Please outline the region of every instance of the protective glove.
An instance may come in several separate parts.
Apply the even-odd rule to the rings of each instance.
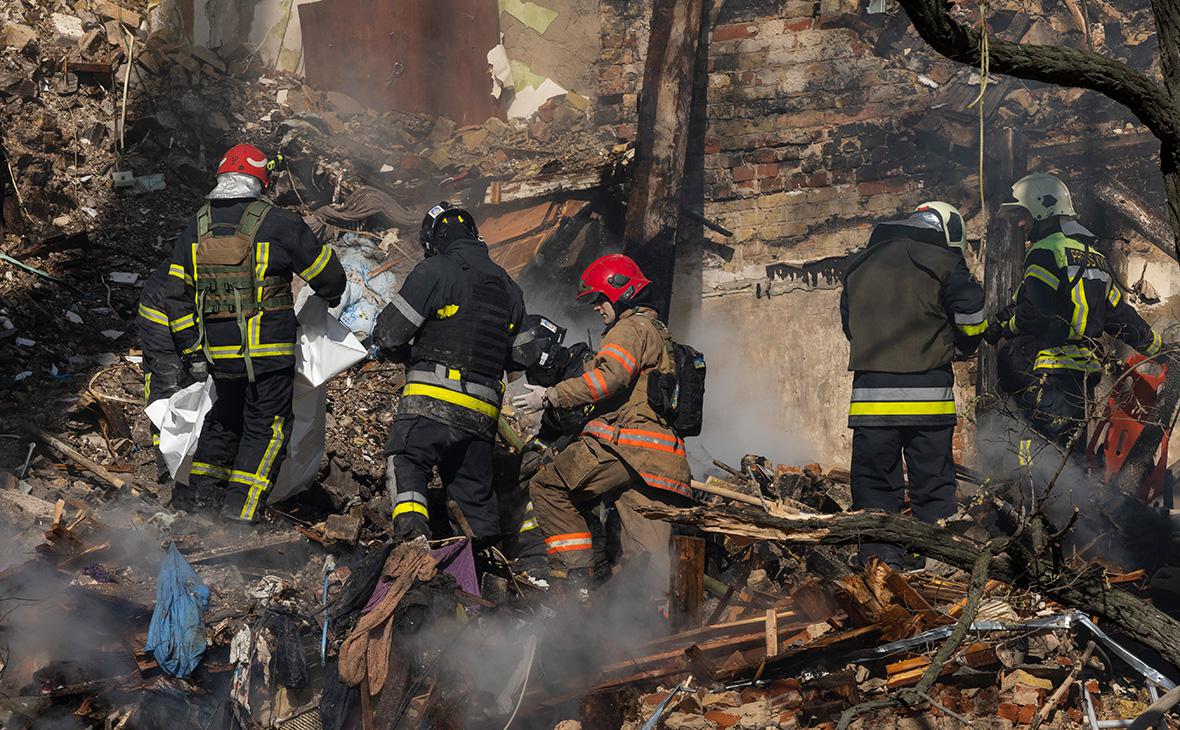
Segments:
[[[334,298],[327,301],[327,305],[329,309],[334,309],[340,305],[341,301],[341,297],[338,296]]]
[[[540,386],[536,386],[525,384],[528,390],[525,394],[514,396],[511,401],[514,408],[519,411],[526,414],[538,412],[547,408],[550,404],[546,388]]]
[[[1003,325],[1000,321],[991,321],[984,333],[984,337],[985,341],[994,346],[1007,335]]]
[[[188,363],[188,372],[192,379],[197,382],[205,382],[208,377],[208,372],[207,361],[203,359],[194,359]]]

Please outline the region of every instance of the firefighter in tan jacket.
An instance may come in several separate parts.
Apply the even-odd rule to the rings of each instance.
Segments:
[[[650,284],[633,260],[614,253],[594,261],[582,275],[578,299],[592,301],[608,327],[601,347],[583,374],[548,388],[532,387],[512,402],[517,409],[530,413],[551,405],[564,410],[592,405],[597,415],[584,426],[583,433],[530,481],[531,496],[545,540],[553,577],[581,583],[589,579],[593,556],[588,514],[598,501],[614,499],[622,526],[623,560],[649,552],[655,569],[667,570],[671,524],[644,518],[635,509],[648,504],[684,506],[692,503],[691,476],[683,442],[648,402],[648,374],[673,372],[675,367],[669,334],[653,308],[646,306],[645,288]]]

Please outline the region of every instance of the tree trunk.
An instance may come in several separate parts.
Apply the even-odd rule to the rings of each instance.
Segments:
[[[1152,8],[1156,23],[1164,83],[1160,83],[1124,63],[1090,51],[1058,46],[1025,45],[996,38],[989,38],[989,69],[995,73],[1064,86],[1094,90],[1127,107],[1161,141],[1161,170],[1163,174],[1174,248],[1180,253],[1180,112],[1176,103],[1180,93],[1180,0],[1153,0]],[[979,65],[981,53],[980,32],[957,21],[950,16],[946,0],[899,0],[917,32],[935,51],[952,60],[974,66]]]
[[[655,0],[639,107],[637,153],[624,233],[625,252],[636,260],[653,284],[655,307],[663,318],[668,316],[675,265],[675,243],[681,203],[681,181],[684,173],[690,114],[694,102],[693,85],[701,34],[704,0]]]
[[[992,207],[989,228],[983,252],[984,280],[986,311],[995,314],[1007,306],[1021,277],[1024,254],[1025,237],[1010,217],[998,215],[999,205],[1007,196],[1008,185],[1027,173],[1027,147],[1021,135],[1013,129],[1006,129],[1001,139],[1001,151],[1002,167],[995,179],[999,179],[999,184],[991,186]],[[977,381],[977,392],[983,410],[992,411],[999,394],[996,348],[986,342],[981,346]]]
[[[701,527],[704,531],[801,544],[858,544],[864,542],[880,542],[899,546],[966,570],[972,567],[984,546],[940,527],[897,514],[858,512],[835,514],[809,514],[775,517],[759,511],[722,506],[679,509],[660,507],[641,509],[646,517]],[[1155,650],[1180,669],[1180,622],[1132,594],[1108,586],[1103,572],[1076,573],[1053,565],[1012,541],[1002,554],[996,556],[988,570],[992,578],[1042,593],[1065,605],[1105,618],[1132,637]]]

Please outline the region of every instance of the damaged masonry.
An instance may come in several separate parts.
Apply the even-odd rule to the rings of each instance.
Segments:
[[[1175,3],[1086,0],[940,3],[917,0],[0,0],[0,728],[841,728],[1180,728],[1180,567],[1170,448],[1180,394],[1178,233]],[[503,282],[496,304],[432,299],[454,281],[436,273],[463,248],[483,277]],[[201,259],[198,242],[225,245],[198,222],[207,203],[207,225],[246,234],[245,259]],[[249,282],[248,307],[199,283],[218,265]],[[182,372],[170,391],[147,328],[156,315]],[[518,354],[481,383],[476,340]],[[251,229],[244,211],[217,216],[264,185],[265,212]],[[455,429],[439,401],[488,417]],[[181,293],[151,302],[161,279]],[[488,337],[489,310],[509,323]],[[575,374],[551,377],[551,358]]]

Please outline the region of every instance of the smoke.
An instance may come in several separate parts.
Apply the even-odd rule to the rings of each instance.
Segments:
[[[717,471],[712,462],[714,458],[736,468],[745,454],[756,454],[781,464],[801,464],[814,460],[815,450],[800,433],[801,415],[785,405],[782,395],[783,376],[780,364],[753,357],[751,339],[724,317],[707,315],[699,306],[672,325],[676,338],[702,352],[708,366],[702,435],[687,442],[694,473],[700,475]]]

